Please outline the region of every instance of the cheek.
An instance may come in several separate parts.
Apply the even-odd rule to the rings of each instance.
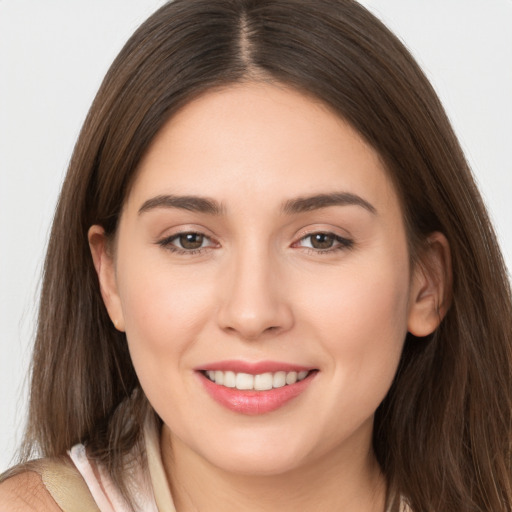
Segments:
[[[329,359],[330,376],[336,384],[336,391],[329,397],[333,401],[327,407],[342,403],[356,412],[360,411],[361,419],[375,411],[387,392],[395,375],[407,331],[408,289],[407,271],[395,271],[392,266],[383,266],[372,265],[331,280],[325,288],[330,291],[318,295],[316,301],[308,300],[309,306],[305,308],[303,314],[317,337]]]
[[[182,360],[182,356],[195,342],[204,326],[207,311],[211,310],[211,287],[209,282],[184,269],[171,269],[160,255],[154,258],[138,257],[132,254],[131,258],[118,262],[119,289],[128,343],[133,363],[141,381],[172,377],[171,367],[176,369]]]
[[[316,317],[319,331],[332,334],[337,331],[351,338],[361,338],[371,342],[367,335],[373,332],[377,335],[374,340],[376,342],[388,332],[404,332],[407,322],[409,284],[407,264],[400,268],[391,261],[387,263],[385,258],[378,257],[367,261],[362,261],[333,272],[311,274],[308,279],[301,278],[302,309],[301,314],[309,318],[314,322]],[[398,261],[404,261],[403,257]],[[339,340],[343,344],[343,338]]]

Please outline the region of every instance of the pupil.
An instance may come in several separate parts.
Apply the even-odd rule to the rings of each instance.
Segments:
[[[188,249],[197,249],[201,247],[203,243],[203,235],[192,233],[188,233],[180,236],[180,243],[183,248]]]
[[[331,248],[334,240],[334,238],[332,235],[323,233],[318,233],[312,236],[312,247],[319,249],[327,249]]]

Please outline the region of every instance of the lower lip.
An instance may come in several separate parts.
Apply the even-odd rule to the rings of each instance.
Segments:
[[[199,376],[205,389],[216,402],[230,410],[239,413],[247,415],[258,415],[268,413],[277,410],[304,392],[312,381],[317,372],[313,371],[306,378],[293,384],[264,391],[251,391],[239,390],[235,388],[229,388],[215,383],[210,380],[203,374],[199,371]]]

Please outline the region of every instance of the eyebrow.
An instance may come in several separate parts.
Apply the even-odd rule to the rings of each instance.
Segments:
[[[292,199],[285,202],[283,206],[283,212],[287,214],[294,214],[335,206],[343,206],[352,205],[359,206],[367,210],[372,214],[376,214],[377,212],[376,208],[370,203],[358,195],[346,192],[340,192],[338,193],[334,193],[320,194]]]
[[[159,195],[144,202],[138,212],[139,214],[158,208],[171,208],[182,209],[194,212],[210,214],[211,215],[219,215],[223,212],[223,208],[220,203],[212,199],[204,197],[185,195],[187,196],[163,195]]]
[[[325,193],[291,199],[283,203],[282,210],[284,214],[294,214],[306,212],[334,206],[343,206],[354,205],[362,207],[373,214],[377,213],[376,208],[370,203],[356,194],[345,192],[337,193]],[[220,203],[213,199],[205,197],[188,195],[183,196],[169,195],[160,195],[145,201],[138,211],[138,215],[159,208],[174,208],[212,215],[220,215],[224,212],[224,208]]]

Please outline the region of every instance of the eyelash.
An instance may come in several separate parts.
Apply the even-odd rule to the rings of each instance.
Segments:
[[[188,231],[180,232],[165,238],[157,242],[157,244],[173,253],[183,255],[194,255],[199,254],[212,247],[216,244],[211,238],[200,232]],[[338,245],[324,249],[319,249],[312,247],[302,247],[309,254],[317,255],[320,254],[331,254],[335,252],[351,249],[354,245],[354,241],[340,236],[328,231],[317,231],[303,236],[296,242],[291,247],[300,247],[299,243],[316,235],[324,235],[331,236]],[[211,242],[209,245],[195,249],[187,249],[178,247],[172,244],[180,237],[191,235],[200,236]]]
[[[173,242],[184,236],[191,235],[200,236],[205,238],[203,239],[212,242],[211,238],[202,233],[193,231],[183,231],[185,232],[180,232],[165,238],[157,242],[157,244],[169,251],[178,254],[189,255],[193,255],[198,254],[211,247],[216,245],[213,243],[205,247],[201,247],[196,249],[187,249],[178,247],[172,244]]]
[[[316,231],[301,237],[298,241],[293,244],[294,247],[297,247],[299,243],[307,239],[311,239],[313,237],[317,235],[326,235],[332,237],[334,243],[338,244],[326,249],[319,249],[312,247],[303,247],[310,254],[316,255],[321,254],[331,254],[340,251],[352,249],[354,245],[354,241],[350,239],[340,236],[328,231]]]

